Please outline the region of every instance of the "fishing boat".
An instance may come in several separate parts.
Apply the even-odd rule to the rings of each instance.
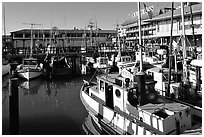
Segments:
[[[7,60],[4,58],[2,58],[2,76],[3,76],[9,73],[10,69],[10,65],[8,61],[9,60]]]
[[[27,58],[23,59],[22,64],[18,65],[16,71],[19,76],[20,77],[25,79],[30,80],[34,78],[39,77],[42,73],[42,66],[39,62],[38,64],[38,60],[35,58],[29,57],[31,58]]]
[[[42,65],[43,67],[42,63],[39,63],[37,58],[33,58],[32,55],[33,39],[32,34],[33,36],[32,31],[32,29],[34,25],[38,25],[39,24],[37,24],[32,23],[28,25],[31,25],[31,41],[30,50],[30,54],[28,58],[24,58],[22,62],[22,64],[18,65],[16,69],[16,71],[19,76],[20,77],[28,80],[28,81],[41,75],[42,73]]]
[[[159,94],[155,89],[155,85],[157,82],[150,76],[146,74],[143,70],[142,52],[142,48],[140,48],[140,63],[139,70],[135,64],[134,69],[130,69],[126,67],[122,68],[119,73],[109,73],[103,74],[96,76],[97,80],[93,83],[92,80],[86,81],[85,79],[80,92],[80,98],[83,104],[88,112],[90,117],[86,119],[85,126],[86,131],[93,129],[98,132],[91,132],[98,134],[111,134],[115,135],[119,134],[126,135],[159,135],[198,134],[202,134],[202,110],[196,106],[177,100]],[[139,45],[141,45],[141,34],[139,33],[139,41]],[[138,13],[140,10],[140,4],[138,4]],[[139,24],[139,32],[142,32],[140,26]],[[139,23],[141,19],[138,17]]]
[[[84,81],[84,84],[81,89],[80,96],[82,102],[91,117],[93,125],[99,133],[110,134],[146,134],[184,134],[190,131],[194,130],[194,134],[200,134],[201,126],[201,122],[195,123],[194,115],[197,116],[201,116],[202,111],[197,109],[192,106],[181,103],[164,97],[158,94],[155,90],[155,85],[156,81],[147,77],[145,83],[145,91],[139,91],[139,86],[143,83],[138,82],[138,80],[140,73],[135,74],[126,69],[125,69],[120,73],[104,74],[97,76],[97,83]]]
[[[71,58],[67,58],[67,57],[63,55],[59,55],[59,40],[58,42],[59,31],[57,27],[52,27],[50,35],[50,43],[47,48],[47,54],[44,60],[45,66],[44,72],[45,76],[53,77],[67,75],[72,74],[72,67]],[[53,53],[57,55],[52,55]],[[53,41],[54,39],[54,43]]]
[[[65,56],[59,57],[61,56],[54,56],[51,58],[51,62],[50,64],[52,69],[51,74],[52,72],[52,76],[60,76],[67,75],[72,73],[71,67],[71,63],[70,63],[71,61],[68,62],[67,58]]]

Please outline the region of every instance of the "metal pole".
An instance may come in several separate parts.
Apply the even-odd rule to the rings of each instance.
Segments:
[[[170,94],[170,89],[171,75],[171,68],[172,60],[171,62],[172,56],[172,39],[173,25],[173,16],[174,2],[172,2],[171,5],[172,6],[171,9],[171,26],[170,39],[170,43],[169,47],[170,45],[169,54],[169,65],[168,80],[168,84],[166,96],[168,96],[169,98]]]
[[[118,38],[117,39],[118,49],[119,47],[118,52],[118,57],[121,58],[121,47],[120,42],[119,29],[119,25],[117,20],[117,36]]]
[[[33,31],[32,33],[33,29],[33,25],[35,24],[31,24],[31,42],[30,53],[30,57],[32,57],[32,53],[33,41]]]
[[[141,20],[140,7],[140,2],[138,2],[138,19],[139,33],[139,41],[140,51],[139,49],[140,55],[140,71],[143,71],[143,64],[142,51],[142,43],[141,30]]]
[[[183,48],[183,78],[184,84],[187,84],[188,79],[187,78],[187,62],[186,47],[186,41],[185,30],[185,26],[184,22],[185,24],[184,17],[184,5],[182,1],[181,3],[181,10],[182,24],[182,32],[183,38],[182,42]]]
[[[139,94],[138,99],[139,105],[143,105],[147,103],[146,97],[145,95],[146,91],[145,93],[146,90],[145,85],[145,73],[143,72],[143,68],[142,53],[142,46],[141,31],[141,22],[140,7],[140,2],[138,2],[138,21],[139,25],[138,23],[139,27],[139,37],[140,53],[140,70],[137,74],[138,80],[138,88]]]
[[[192,7],[191,2],[189,2],[190,12],[191,21],[192,29],[193,39],[194,45],[196,48],[197,43],[196,45],[196,38],[194,30],[193,18]]]
[[[19,99],[18,88],[17,81],[18,83],[18,78],[11,78],[9,82],[10,82],[9,88],[10,92],[9,97],[9,108],[10,124],[10,134],[13,135],[18,135],[19,133]]]

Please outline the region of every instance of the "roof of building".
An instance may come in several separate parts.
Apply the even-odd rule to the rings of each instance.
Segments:
[[[153,11],[153,15],[151,20],[150,18],[149,20],[148,15],[147,13],[142,14],[141,20],[142,20],[141,24],[144,25],[149,23],[147,22],[154,21],[155,21],[167,19],[171,18],[171,11],[165,12],[162,11],[162,9],[158,9],[160,10]],[[126,25],[136,24],[137,27],[138,23],[137,25],[138,21],[138,17],[136,16],[128,19],[123,23],[122,22],[122,26],[128,26]],[[202,4],[200,3],[198,4],[192,5],[192,13],[194,14],[198,13],[202,13]],[[180,8],[174,10],[174,17],[176,17],[181,16],[181,12]],[[185,14],[190,15],[190,8],[189,6],[185,6],[184,9],[184,13],[187,13]],[[171,9],[169,8],[162,8],[165,9]]]
[[[171,11],[165,13],[152,18],[153,19],[148,19],[145,21],[153,21],[166,20],[171,18]],[[202,4],[198,3],[200,4],[192,5],[192,13],[195,14],[201,13],[202,15]],[[181,8],[178,8],[174,10],[173,14],[174,18],[181,16]],[[190,15],[190,6],[185,6],[184,9],[184,14],[186,15]]]
[[[122,26],[124,26],[136,23],[137,25],[138,21],[138,17],[137,16],[133,16],[135,17],[132,17],[128,19],[123,23],[122,22]],[[146,11],[145,13],[141,15],[141,24],[144,25],[144,24],[148,24],[149,23],[142,21],[145,20],[149,19],[148,13]],[[152,13],[152,17],[153,17],[157,16],[162,13],[161,9],[159,10],[153,11]]]

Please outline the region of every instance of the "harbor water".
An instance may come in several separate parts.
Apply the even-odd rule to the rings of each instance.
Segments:
[[[34,79],[29,82],[25,81],[19,79],[18,83],[19,95],[19,109],[20,117],[19,134],[22,135],[79,135],[83,134],[82,126],[88,114],[81,102],[80,97],[80,89],[83,83],[83,79],[89,79],[89,76],[83,76],[73,77],[67,76],[69,77],[61,77],[50,80],[48,80],[41,78]],[[2,77],[2,134],[5,135],[11,134],[9,132],[9,75]]]

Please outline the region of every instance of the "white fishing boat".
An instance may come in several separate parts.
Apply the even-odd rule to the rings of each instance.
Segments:
[[[195,130],[194,134],[201,134],[201,121],[195,124],[194,116],[201,116],[202,110],[198,110],[195,112],[196,108],[191,107],[191,106],[168,99],[158,94],[155,90],[155,83],[157,82],[149,78],[146,78],[145,86],[146,88],[141,94],[138,89],[138,76],[128,70],[124,69],[121,74],[117,73],[111,74],[104,74],[97,76],[97,83],[87,82],[85,81],[81,89],[80,96],[82,102],[92,119],[93,124],[95,128],[99,130],[98,133],[115,134],[130,134],[134,135],[141,134],[147,135],[156,134],[184,134],[191,130]]]
[[[22,62],[22,64],[18,65],[16,71],[19,76],[20,77],[25,79],[30,80],[39,76],[42,74],[42,63],[39,63],[37,59],[32,57],[32,50],[33,44],[32,29],[34,25],[38,25],[37,24],[32,23],[28,25],[31,25],[31,41],[30,50],[30,54],[29,58],[24,58]]]
[[[16,70],[18,75],[19,75],[19,77],[29,80],[30,80],[39,76],[42,74],[42,65],[37,62],[39,61],[35,58],[25,58],[24,60],[23,58],[23,63],[20,65],[18,65]]]
[[[2,76],[3,76],[9,73],[10,69],[10,65],[7,59],[6,61],[5,58],[2,58]]]

